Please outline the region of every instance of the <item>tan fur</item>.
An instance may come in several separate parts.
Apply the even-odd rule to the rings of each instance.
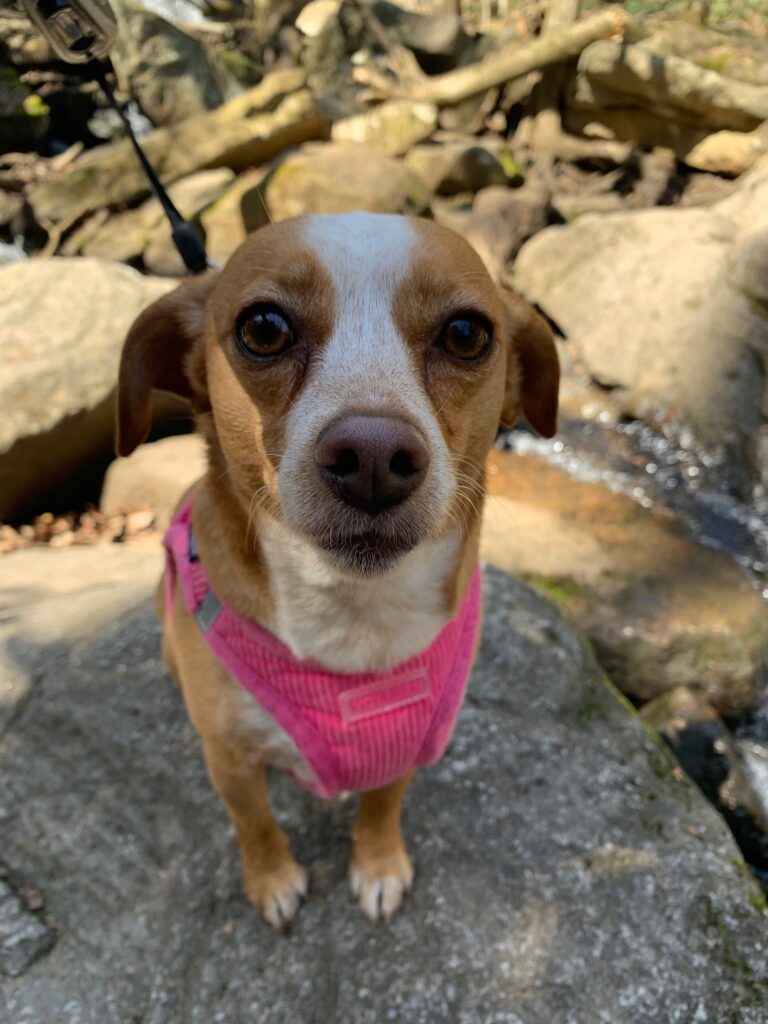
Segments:
[[[386,667],[426,646],[456,610],[477,559],[480,516],[485,492],[484,461],[501,421],[509,422],[521,409],[539,431],[552,434],[557,400],[557,355],[546,323],[517,297],[500,295],[473,249],[451,232],[430,222],[412,221],[409,260],[391,297],[391,317],[408,348],[409,371],[446,451],[450,481],[435,480],[433,493],[449,495],[445,508],[423,507],[410,499],[391,518],[421,532],[422,541],[379,579],[358,578],[314,553],[311,526],[286,517],[281,496],[281,468],[290,440],[291,416],[321,360],[341,314],[332,269],[305,240],[303,220],[267,227],[249,238],[221,273],[186,283],[145,311],[130,331],[123,353],[119,384],[118,449],[126,455],[148,435],[153,386],[188,395],[209,451],[209,471],[194,489],[193,524],[201,557],[214,590],[224,602],[278,635],[300,655],[318,657],[336,671]],[[200,735],[212,783],[224,801],[237,831],[247,894],[276,927],[291,919],[307,889],[307,873],[296,863],[268,805],[265,770],[269,763],[301,774],[308,769],[291,740],[220,666],[178,596],[168,610],[160,587],[157,604],[164,629],[163,655],[184,696],[191,720]],[[349,883],[369,918],[392,916],[414,874],[400,834],[400,805],[410,777],[362,796],[354,828]],[[288,311],[303,344],[270,365],[253,365],[234,346],[233,333],[238,314],[256,301],[269,301]],[[492,325],[496,342],[488,360],[477,366],[457,365],[435,349],[436,334],[451,316],[464,312],[482,314]],[[325,516],[339,515],[338,501],[306,477],[311,467],[295,474]],[[330,648],[311,646],[332,635],[334,623],[348,640]],[[374,386],[369,401],[399,402]],[[285,633],[287,607],[299,631]],[[354,623],[361,621],[362,644],[356,644]],[[375,220],[386,231],[392,217]]]

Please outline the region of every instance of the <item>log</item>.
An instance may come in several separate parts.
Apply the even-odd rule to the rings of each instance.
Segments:
[[[619,5],[612,5],[601,12],[573,25],[557,29],[523,45],[515,43],[490,56],[480,63],[435,76],[418,83],[410,93],[411,98],[433,102],[440,106],[455,104],[489,88],[502,85],[510,80],[579,55],[585,47],[598,40],[616,35],[623,36],[632,19]]]

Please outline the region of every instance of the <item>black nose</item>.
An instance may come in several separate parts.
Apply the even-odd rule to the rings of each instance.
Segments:
[[[320,475],[337,495],[349,504],[372,514],[380,513],[401,503],[417,488],[425,477],[429,462],[429,453],[417,430],[403,419],[385,416],[345,415],[334,421],[323,430],[316,443],[315,459]]]

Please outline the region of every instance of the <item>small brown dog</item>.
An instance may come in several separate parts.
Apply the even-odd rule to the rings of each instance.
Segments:
[[[169,566],[158,596],[165,660],[182,689],[191,720],[201,737],[209,773],[237,829],[247,894],[274,927],[291,919],[307,889],[307,872],[296,862],[267,802],[266,766],[276,764],[325,797],[342,788],[363,791],[353,830],[350,882],[361,907],[370,919],[390,918],[412,882],[413,869],[400,832],[401,801],[414,768],[437,758],[448,740],[476,647],[478,533],[484,494],[484,462],[500,424],[512,425],[521,412],[538,432],[549,437],[555,432],[559,368],[552,336],[544,321],[516,296],[500,293],[476,253],[460,237],[435,223],[392,216],[350,214],[305,218],[264,228],[246,240],[221,272],[189,281],[148,308],[133,325],[123,351],[119,384],[118,452],[126,456],[148,436],[153,387],[188,397],[209,451],[208,472],[184,499],[168,537]]]

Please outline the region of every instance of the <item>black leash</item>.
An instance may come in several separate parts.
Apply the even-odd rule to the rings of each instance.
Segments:
[[[153,193],[160,203],[171,227],[173,241],[188,271],[193,274],[199,274],[215,265],[208,259],[204,245],[193,225],[182,216],[172,201],[141,146],[135,134],[125,109],[117,101],[108,76],[110,72],[115,75],[111,62],[108,58],[101,62],[93,62],[84,66],[83,71],[98,83],[112,107],[120,117],[139,161],[146,175]]]

